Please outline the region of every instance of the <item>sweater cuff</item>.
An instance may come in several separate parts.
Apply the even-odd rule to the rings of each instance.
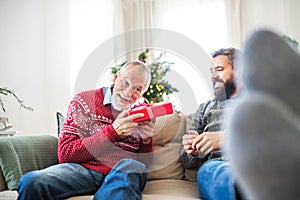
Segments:
[[[141,138],[140,144],[140,148],[139,152],[142,153],[152,152],[153,150],[153,139],[151,138],[150,142],[146,144],[144,144]]]
[[[119,141],[120,139],[120,137],[115,130],[112,125],[109,125],[104,128],[106,129],[103,129],[105,136],[112,142]]]

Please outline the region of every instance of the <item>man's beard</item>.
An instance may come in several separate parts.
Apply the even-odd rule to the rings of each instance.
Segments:
[[[123,95],[119,94],[122,92],[114,92],[112,95],[111,99],[112,103],[112,107],[116,110],[118,111],[122,111],[129,108],[130,106],[130,104],[126,106],[121,106],[120,103],[117,102],[117,95],[121,95],[124,99]]]
[[[213,81],[215,82],[213,83],[217,82],[221,82],[223,86],[218,88],[214,89],[215,99],[220,100],[222,100],[229,99],[235,91],[236,89],[236,87],[233,81],[234,80],[229,80],[225,82],[223,80],[219,79]]]

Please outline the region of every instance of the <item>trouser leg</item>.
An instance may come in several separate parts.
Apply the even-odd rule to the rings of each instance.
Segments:
[[[123,159],[118,162],[104,180],[101,187],[95,195],[94,199],[101,200],[105,200],[109,199],[114,200],[114,199],[118,200],[122,200],[122,199],[126,200],[130,199],[131,200],[141,200],[141,195],[146,183],[146,168],[144,164],[134,160],[130,159]]]
[[[198,172],[197,176],[198,188],[199,194],[201,199],[206,200],[236,200],[235,195],[234,180],[229,168],[228,162],[222,161],[213,160],[205,163],[201,166]]]
[[[88,170],[79,164],[73,163],[66,163],[52,166],[42,170],[38,170],[26,173],[25,175],[21,177],[17,190],[19,194],[18,199],[21,200],[30,200],[37,199],[41,200],[64,199],[81,194],[92,194],[96,192],[100,186],[105,176],[101,174],[92,170]]]

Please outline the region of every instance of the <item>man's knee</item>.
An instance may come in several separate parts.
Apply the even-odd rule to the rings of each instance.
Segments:
[[[126,158],[121,160],[115,165],[114,169],[115,168],[116,170],[120,170],[132,173],[145,173],[146,171],[146,166],[142,163],[138,161],[128,158]]]
[[[41,185],[40,182],[41,182],[40,173],[37,172],[39,171],[32,171],[23,175],[20,179],[17,189],[18,191],[23,190],[28,190],[36,188],[36,187]]]

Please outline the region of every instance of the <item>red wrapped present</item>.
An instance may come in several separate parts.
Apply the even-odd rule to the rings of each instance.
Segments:
[[[128,114],[131,115],[139,113],[143,113],[145,115],[142,117],[138,118],[134,120],[134,122],[138,122],[151,119],[155,119],[154,118],[170,114],[174,113],[173,112],[173,107],[171,102],[163,102],[159,103],[151,104],[147,106],[140,106],[129,110]]]

